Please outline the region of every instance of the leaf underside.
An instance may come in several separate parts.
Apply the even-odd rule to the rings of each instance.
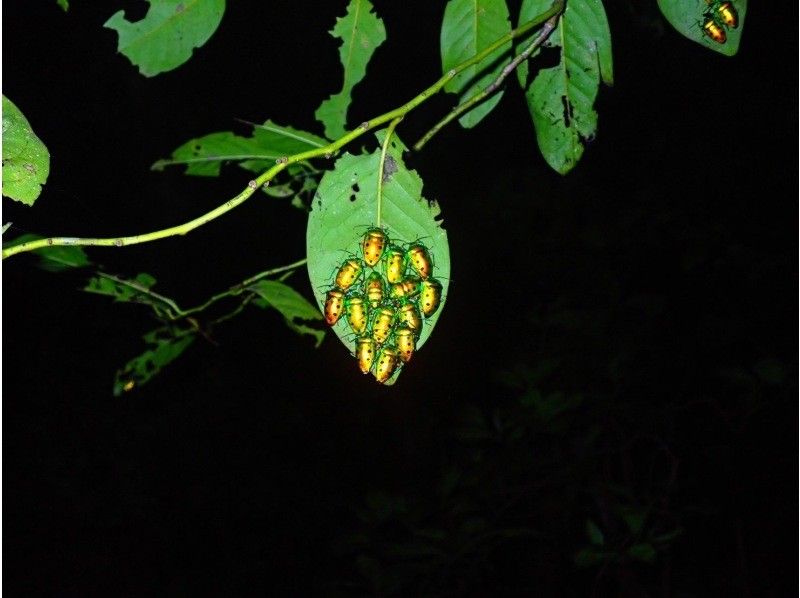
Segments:
[[[316,300],[322,311],[326,293],[332,287],[335,271],[350,256],[360,255],[360,240],[365,230],[376,225],[376,197],[380,150],[371,153],[354,155],[347,153],[337,161],[333,170],[328,172],[321,181],[313,202],[307,229],[307,249],[309,277]],[[394,135],[388,149],[384,172],[389,174],[395,166],[396,171],[386,177],[383,188],[382,226],[391,240],[405,243],[420,240],[428,247],[434,263],[433,275],[443,286],[441,307],[432,317],[426,320],[417,345],[418,350],[425,344],[445,306],[450,276],[450,260],[447,234],[441,225],[439,205],[434,201],[430,202],[422,197],[422,180],[416,172],[405,167],[402,156],[407,147]],[[343,317],[332,329],[352,354],[355,346],[354,335]],[[378,140],[383,140],[385,131],[378,131]]]
[[[351,94],[354,86],[364,78],[368,63],[374,52],[386,39],[386,32],[382,20],[374,13],[372,4],[367,0],[351,0],[348,6],[346,16],[338,18],[330,35],[343,41],[339,51],[340,59],[344,69],[344,77],[342,90],[323,101],[315,113],[315,118],[324,125],[326,136],[330,139],[337,139],[345,134],[347,125],[347,113],[351,100]]]
[[[444,73],[478,53],[511,30],[508,8],[504,0],[450,0],[445,9],[441,32],[441,47],[442,67]],[[504,66],[501,59],[511,48],[510,42],[491,54],[478,64],[468,68],[451,80],[445,86],[445,90],[459,95],[459,103],[463,103],[481,91],[497,77]],[[497,106],[503,95],[502,89],[460,117],[459,122],[465,128],[473,127]]]
[[[734,56],[738,51],[747,9],[747,0],[734,0],[733,5],[738,15],[738,25],[736,29],[724,27],[727,40],[722,45],[703,33],[702,25],[704,20],[704,15],[709,9],[705,0],[657,0],[660,10],[670,24],[680,33],[689,39],[706,47],[727,56]]]
[[[213,34],[221,21],[225,8],[225,0],[147,0],[150,5],[147,15],[141,20],[133,23],[125,19],[124,11],[120,10],[107,20],[104,27],[116,30],[119,36],[118,50],[137,66],[142,75],[149,77],[177,68],[191,57],[194,49],[202,46]]]
[[[2,191],[3,195],[32,207],[49,175],[50,156],[46,147],[34,133],[28,121],[19,109],[8,98],[2,96]]]

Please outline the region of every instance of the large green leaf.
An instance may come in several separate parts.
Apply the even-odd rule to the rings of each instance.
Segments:
[[[376,48],[386,40],[386,32],[382,21],[373,11],[373,7],[369,0],[350,0],[346,15],[337,19],[335,26],[330,33],[333,37],[341,39],[343,42],[340,48],[340,59],[344,69],[344,79],[342,91],[324,100],[315,113],[315,117],[324,124],[326,136],[331,139],[337,139],[345,134],[347,123],[347,112],[351,99],[352,88],[366,75],[366,67]]]
[[[558,66],[540,70],[526,90],[526,98],[535,128],[539,147],[548,164],[561,175],[569,172],[581,158],[585,143],[594,138],[597,125],[597,114],[593,108],[601,78],[609,84],[613,82],[613,70],[608,22],[600,0],[585,0],[569,3],[549,41],[552,46],[562,48]],[[541,4],[526,3],[524,17],[528,19],[541,13]],[[525,73],[521,73],[521,82],[525,85]]]
[[[63,271],[69,268],[78,268],[92,265],[82,247],[76,246],[49,246],[33,250],[41,259],[39,265],[42,269],[53,272]],[[30,234],[25,234],[2,246],[5,248],[18,245],[24,243],[42,238],[40,235]]]
[[[380,149],[371,153],[354,155],[346,153],[323,178],[313,201],[307,229],[307,252],[309,277],[318,304],[323,310],[326,292],[332,287],[334,273],[348,255],[360,254],[360,241],[364,232],[376,223],[378,169],[380,161]],[[435,201],[428,201],[422,197],[422,180],[416,172],[405,167],[402,157],[406,147],[395,135],[389,145],[384,170],[384,176],[381,225],[391,240],[401,242],[420,240],[428,247],[434,262],[433,276],[443,284],[442,303],[438,311],[426,321],[417,344],[417,350],[424,345],[431,333],[446,303],[450,273],[450,256],[446,231],[441,227],[440,208]],[[354,353],[354,339],[343,317],[333,328],[350,352]],[[385,131],[378,131],[377,138],[383,140]]]
[[[144,19],[134,23],[125,19],[123,10],[118,11],[105,23],[104,27],[116,30],[119,36],[118,51],[125,55],[134,65],[138,66],[141,74],[149,77],[175,69],[190,58],[194,49],[200,47],[208,40],[218,27],[225,9],[225,0],[147,0],[150,5],[148,12]]]
[[[116,372],[113,392],[115,396],[130,391],[147,383],[167,365],[179,357],[190,344],[195,340],[196,336],[192,331],[182,330],[174,330],[168,327],[163,327],[147,333],[143,338],[151,346],[147,351],[132,359],[121,369]]]
[[[161,170],[168,165],[186,165],[186,174],[198,176],[218,176],[223,162],[237,161],[246,169],[259,172],[274,164],[276,159],[324,146],[328,142],[315,135],[288,127],[283,127],[268,120],[262,125],[255,125],[252,137],[243,137],[230,132],[216,132],[186,142],[173,152],[171,159],[162,159],[152,165],[152,170]]]
[[[249,289],[257,294],[258,298],[253,302],[258,306],[264,308],[270,307],[275,309],[283,315],[287,324],[291,329],[300,334],[308,334],[316,339],[315,345],[319,347],[324,337],[324,331],[310,327],[295,320],[312,320],[317,321],[322,320],[321,312],[291,287],[282,282],[274,280],[262,280],[253,284]]]
[[[34,133],[28,121],[19,109],[8,98],[2,96],[2,194],[27,205],[32,205],[41,193],[41,187],[46,181],[49,174],[50,158],[47,148]]]
[[[705,0],[658,0],[658,4],[665,17],[676,30],[689,39],[713,50],[731,57],[737,53],[741,38],[747,7],[747,0],[733,0],[733,5],[738,17],[738,27],[734,29],[723,25],[727,40],[723,44],[713,40],[703,32],[704,14],[720,4],[719,0],[715,0],[709,3]]]
[[[441,51],[443,72],[447,72],[452,68],[470,58],[510,31],[509,13],[505,0],[450,0],[446,6],[441,31]],[[511,41],[475,65],[466,69],[445,85],[445,90],[460,95],[460,104],[481,91],[498,76],[504,65],[501,59],[511,49]],[[504,92],[500,91],[460,117],[459,121],[464,128],[473,127],[491,111],[499,102]]]

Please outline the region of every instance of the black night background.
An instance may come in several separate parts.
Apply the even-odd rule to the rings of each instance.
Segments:
[[[606,1],[612,33],[616,84],[599,90],[599,132],[575,170],[563,178],[549,169],[538,151],[524,100],[512,77],[500,106],[473,131],[451,125],[408,162],[424,179],[426,196],[440,201],[451,245],[453,271],[449,298],[433,336],[392,388],[363,375],[332,334],[319,349],[287,328],[278,314],[253,308],[213,331],[214,344],[200,340],[147,386],[120,398],[111,395],[114,371],[145,348],[140,336],[156,326],[149,309],[81,292],[87,272],[42,272],[29,254],[3,262],[3,585],[9,596],[255,595],[788,596],[797,592],[797,130],[797,3],[751,2],[739,55],[727,59],[681,37],[661,18],[655,1]],[[108,236],[145,232],[185,222],[241,191],[249,174],[230,165],[219,179],[187,177],[179,169],[151,172],[149,166],[192,137],[223,130],[248,131],[234,119],[266,120],[322,133],[312,114],[322,100],[341,87],[337,42],[327,32],[347,5],[342,2],[229,2],[219,30],[183,67],[147,80],[116,49],[116,33],[101,26],[120,7],[133,19],[145,14],[145,2],[74,2],[66,14],[53,1],[3,3],[3,93],[19,106],[52,154],[50,179],[33,209],[3,199],[3,222],[14,222],[6,238],[22,234]],[[257,196],[233,212],[185,237],[120,249],[88,249],[91,258],[119,275],[153,274],[159,292],[189,306],[266,268],[292,262],[304,255],[306,214],[280,200]],[[375,2],[388,32],[348,112],[354,124],[401,104],[439,77],[439,34],[444,2]],[[454,104],[443,94],[406,118],[397,132],[407,143],[415,141]],[[309,299],[311,288],[302,270],[288,280]]]

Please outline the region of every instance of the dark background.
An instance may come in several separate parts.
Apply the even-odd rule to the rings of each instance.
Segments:
[[[361,374],[333,336],[318,350],[288,330],[276,314],[254,309],[214,331],[218,347],[199,341],[149,385],[120,399],[111,395],[114,370],[143,350],[142,334],[156,326],[148,309],[80,292],[85,273],[44,273],[27,254],[3,263],[4,581],[8,595],[184,595],[211,589],[219,594],[472,595],[786,596],[796,593],[797,533],[797,81],[796,6],[752,2],[738,57],[724,58],[682,38],[661,19],[655,3],[608,1],[617,84],[599,91],[599,131],[576,170],[563,178],[548,169],[538,151],[524,101],[513,79],[500,106],[473,131],[450,126],[409,162],[425,179],[425,195],[440,200],[454,260],[450,296],[434,335],[394,387],[382,388]],[[50,179],[33,209],[3,201],[9,239],[19,234],[109,236],[156,230],[202,214],[239,191],[249,176],[230,166],[219,179],[187,178],[176,169],[156,174],[148,166],[190,138],[219,130],[245,131],[233,118],[276,121],[320,133],[312,112],[341,83],[336,42],[326,32],[346,7],[343,2],[230,2],[220,28],[186,65],[146,80],[116,51],[116,33],[101,26],[118,7],[142,17],[144,2],[75,3],[66,15],[52,2],[6,2],[3,6],[3,92],[23,110],[52,155]],[[128,248],[90,250],[90,257],[121,276],[150,272],[160,292],[188,306],[263,269],[293,261],[304,254],[305,214],[280,200],[256,199],[191,235]],[[375,2],[389,34],[355,93],[349,116],[355,124],[400,104],[439,77],[438,43],[443,3]],[[442,95],[408,117],[398,133],[412,143],[454,103]],[[309,298],[311,291],[302,271],[290,281]],[[592,545],[587,520],[604,534]]]

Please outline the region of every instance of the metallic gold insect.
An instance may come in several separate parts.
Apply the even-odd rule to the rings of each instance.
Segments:
[[[385,252],[383,259],[384,273],[386,278],[389,283],[398,283],[402,280],[406,270],[407,261],[405,253],[399,248],[391,245]]]
[[[702,26],[703,33],[714,41],[721,44],[725,43],[727,39],[726,33],[723,27],[710,16],[707,16]]]
[[[420,291],[420,279],[415,276],[410,276],[405,278],[400,282],[390,285],[390,297],[395,300],[400,300],[410,298],[416,296]]]
[[[397,320],[412,330],[417,337],[420,334],[422,329],[422,319],[418,308],[412,303],[408,303],[399,308],[397,315]]]
[[[369,266],[374,267],[378,262],[382,255],[387,242],[387,237],[383,230],[378,228],[374,228],[367,231],[362,238],[362,251],[365,261]]]
[[[368,312],[367,303],[360,297],[353,297],[345,300],[345,304],[347,316],[347,320],[351,328],[356,334],[361,335],[366,331],[368,322]]]
[[[421,311],[425,318],[431,317],[438,309],[441,302],[442,290],[442,285],[435,279],[431,278],[422,282],[419,303]]]
[[[400,362],[399,356],[396,348],[389,346],[384,346],[379,353],[374,374],[376,380],[383,385],[394,373]]]
[[[333,326],[340,318],[343,312],[344,293],[337,289],[333,289],[327,292],[324,308],[324,317],[327,324]]]
[[[415,334],[409,327],[401,327],[395,330],[394,336],[400,359],[406,364],[412,357],[415,350]]]
[[[431,258],[426,247],[420,243],[415,243],[410,246],[407,251],[407,256],[412,267],[423,280],[428,278],[432,274],[433,266]]]
[[[375,340],[368,336],[360,336],[356,343],[356,358],[357,358],[360,371],[365,374],[369,372],[372,366],[375,357],[376,345]]]
[[[377,344],[382,344],[387,340],[390,335],[395,316],[395,312],[391,309],[385,307],[379,309],[377,311],[372,324],[372,337]]]
[[[382,276],[377,272],[372,272],[367,279],[365,286],[365,294],[369,303],[372,308],[377,308],[384,298],[384,285]]]
[[[362,266],[359,260],[353,259],[347,259],[340,267],[337,272],[335,279],[335,286],[339,288],[340,290],[345,291],[357,280],[362,270]]]
[[[732,2],[726,1],[721,3],[714,8],[714,12],[719,19],[727,26],[733,29],[737,29],[739,22],[739,15]]]

